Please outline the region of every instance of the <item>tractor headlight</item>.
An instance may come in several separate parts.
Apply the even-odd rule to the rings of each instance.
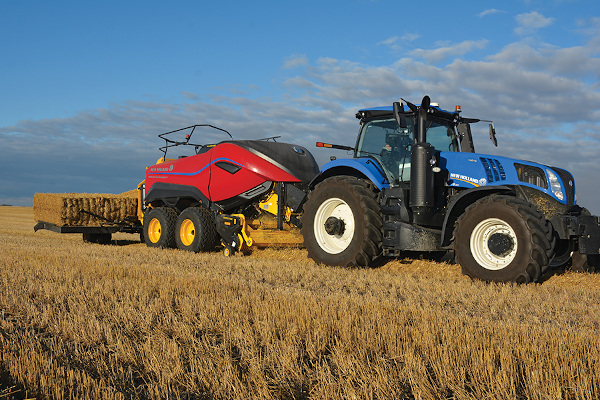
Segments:
[[[564,194],[560,181],[555,173],[549,169],[545,169],[549,179],[550,189],[553,194],[560,200],[564,200]]]

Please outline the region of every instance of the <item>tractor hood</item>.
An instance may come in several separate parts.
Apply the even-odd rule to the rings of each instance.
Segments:
[[[575,205],[575,185],[573,177],[568,171],[558,168],[531,162],[504,157],[472,153],[440,152],[439,168],[448,171],[448,185],[456,187],[470,188],[484,186],[509,185],[516,185],[527,186],[545,193],[561,203],[568,205]]]

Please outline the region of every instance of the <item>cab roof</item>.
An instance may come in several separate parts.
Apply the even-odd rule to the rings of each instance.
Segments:
[[[360,109],[356,114],[356,118],[363,120],[368,119],[384,116],[393,116],[393,106],[390,105],[364,109]],[[434,115],[442,118],[451,119],[455,119],[459,117],[459,111],[449,111],[441,109],[439,106],[431,105],[430,109],[434,110]],[[402,103],[404,113],[409,113],[413,113],[408,106]],[[421,107],[418,104],[417,107]]]

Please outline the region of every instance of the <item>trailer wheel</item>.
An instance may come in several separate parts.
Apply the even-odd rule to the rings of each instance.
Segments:
[[[177,217],[177,212],[173,209],[166,207],[158,207],[156,208],[152,208],[144,217],[143,235],[144,235],[145,242],[148,247],[171,248],[175,247],[175,240],[174,236],[175,230],[175,224]]]
[[[176,244],[179,249],[196,252],[213,250],[217,246],[219,237],[216,228],[214,219],[210,211],[202,208],[194,207],[189,207],[182,212],[177,219],[175,232],[176,230],[175,238]]]
[[[308,197],[302,219],[302,232],[304,239],[304,243],[310,257],[317,262],[329,265],[352,266],[369,266],[374,259],[381,254],[382,232],[382,221],[379,211],[379,206],[376,200],[376,195],[368,182],[354,177],[339,176],[329,178],[318,184]]]
[[[538,280],[542,273],[547,267],[552,253],[551,242],[552,237],[548,222],[535,208],[525,201],[509,196],[490,196],[482,199],[469,206],[457,222],[454,234],[456,259],[461,266],[464,274],[474,278],[490,281],[513,281],[519,283],[525,283]]]

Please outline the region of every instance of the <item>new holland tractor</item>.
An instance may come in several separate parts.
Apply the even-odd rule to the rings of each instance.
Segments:
[[[461,110],[445,111],[425,96],[420,105],[396,102],[391,106],[360,110],[356,115],[361,124],[355,147],[318,142],[316,146],[351,151],[353,158],[333,159],[320,169],[308,149],[298,145],[276,142],[274,138],[263,140],[228,140],[213,144],[193,144],[191,137],[198,125],[180,142],[169,138],[179,130],[160,135],[165,141],[161,163],[147,168],[143,194],[143,235],[148,246],[171,247],[194,251],[209,251],[221,244],[226,255],[254,246],[304,244],[311,258],[322,264],[344,266],[369,266],[386,256],[395,257],[407,252],[433,253],[453,252],[464,273],[471,277],[491,281],[512,281],[522,283],[538,280],[548,268],[572,263],[574,268],[591,270],[600,264],[600,219],[576,204],[574,178],[567,170],[526,161],[475,153],[470,125],[481,120],[461,117]],[[167,149],[180,145],[194,146],[194,156],[167,160]],[[490,137],[496,145],[495,129],[490,123]]]

